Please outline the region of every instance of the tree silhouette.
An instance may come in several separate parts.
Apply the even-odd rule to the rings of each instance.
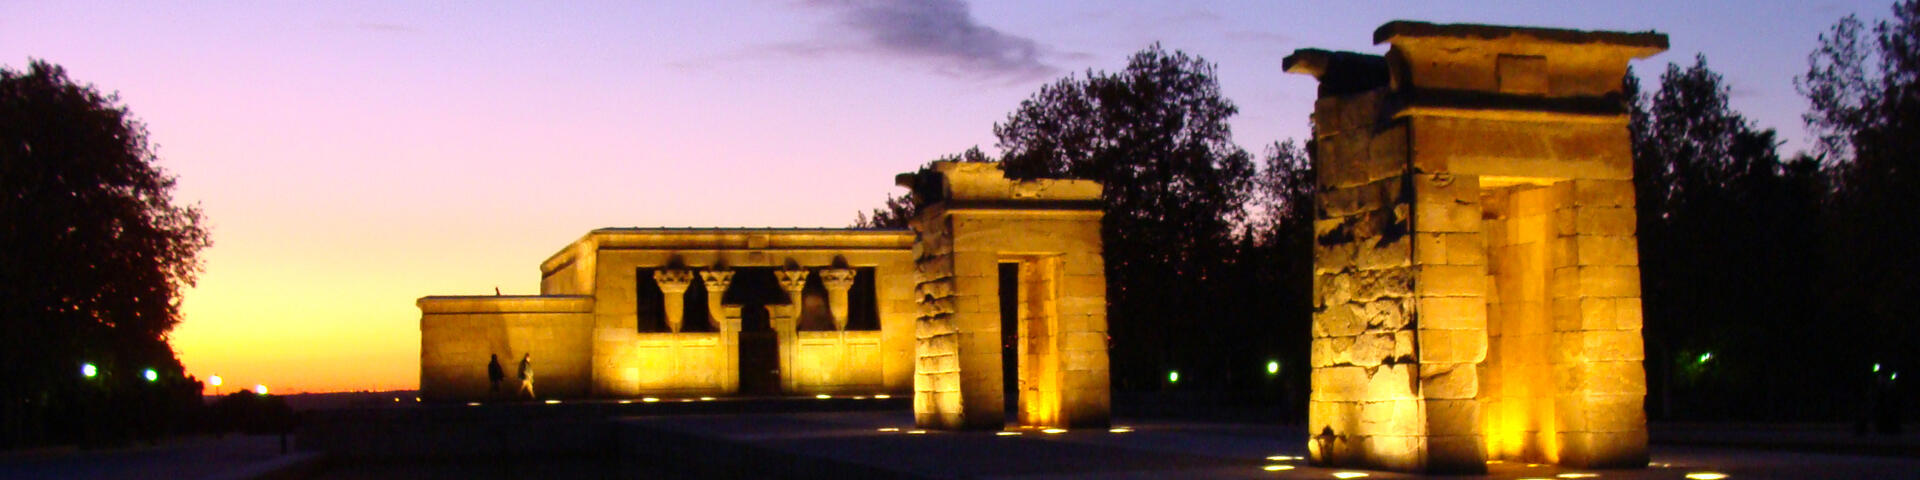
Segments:
[[[1847,363],[1844,378],[1854,378],[1864,383],[1870,363],[1885,365],[1876,375],[1920,368],[1912,348],[1920,342],[1920,330],[1914,323],[1920,316],[1920,235],[1920,0],[1895,2],[1891,18],[1876,22],[1869,37],[1864,22],[1851,15],[1837,22],[1808,57],[1808,71],[1796,84],[1811,106],[1804,118],[1810,131],[1819,138],[1819,152],[1833,172],[1834,188],[1828,211],[1832,219],[1828,251],[1834,252],[1826,270],[1831,293],[1827,313],[1850,344],[1839,354]]]
[[[197,397],[198,383],[186,378],[165,337],[178,322],[178,290],[192,283],[199,268],[198,253],[210,243],[198,209],[174,205],[170,194],[175,181],[158,166],[144,126],[113,96],[73,82],[60,67],[35,60],[24,73],[0,67],[0,226],[0,320],[0,364],[6,365],[9,378],[0,385],[0,416],[4,416],[6,445],[69,438],[70,426],[85,414],[74,406],[130,403],[142,407],[170,396],[148,390],[191,384]],[[95,364],[98,373],[92,379],[81,376],[82,364]],[[102,411],[129,413],[136,408],[108,408]],[[143,378],[145,369],[154,369],[156,381]]]

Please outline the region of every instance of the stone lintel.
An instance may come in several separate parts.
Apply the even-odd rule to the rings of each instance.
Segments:
[[[1653,31],[1640,32],[1590,31],[1550,28],[1501,26],[1478,24],[1438,24],[1414,21],[1393,21],[1380,26],[1374,33],[1374,44],[1395,43],[1420,39],[1440,39],[1460,41],[1520,41],[1561,45],[1589,49],[1613,47],[1629,52],[1636,58],[1643,58],[1666,50],[1669,46],[1667,36]]]

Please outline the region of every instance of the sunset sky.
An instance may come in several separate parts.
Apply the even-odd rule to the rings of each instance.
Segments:
[[[1214,61],[1226,94],[1239,106],[1234,139],[1248,150],[1307,133],[1315,81],[1280,71],[1282,58],[1298,47],[1385,52],[1370,42],[1376,26],[1397,19],[1659,32],[1670,35],[1673,50],[1635,65],[1644,77],[1701,53],[1733,85],[1733,105],[1763,126],[1780,129],[1790,154],[1808,138],[1798,117],[1807,105],[1792,86],[1819,34],[1849,12],[1874,20],[1888,12],[1888,1],[1432,2],[932,1],[891,3],[874,1],[532,2],[93,2],[0,0],[0,65],[22,70],[32,57],[65,66],[72,78],[114,92],[147,125],[164,167],[179,178],[176,201],[202,206],[215,238],[197,287],[188,290],[172,343],[192,375],[222,375],[230,387],[264,383],[283,393],[416,388],[418,380],[418,296],[442,294],[537,294],[539,262],[593,228],[615,226],[844,226],[897,190],[892,175],[975,145],[994,153],[991,127],[1046,82],[1089,69],[1118,70],[1128,55],[1154,42]]]

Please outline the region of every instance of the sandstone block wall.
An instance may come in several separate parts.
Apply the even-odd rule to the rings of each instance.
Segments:
[[[914,184],[914,195],[925,203],[913,221],[920,316],[916,330],[915,411],[918,425],[941,428],[1000,428],[1010,420],[1026,426],[1104,426],[1110,418],[1110,376],[1107,356],[1105,282],[1100,240],[1099,186],[1091,182],[1058,180],[1016,181],[1006,179],[997,164],[960,164],[937,161],[932,170],[902,178]],[[1003,370],[1002,325],[999,266],[1003,263],[1019,264],[1018,337],[1019,392],[1007,392]],[[1019,395],[1019,412],[1005,412],[1005,395]]]
[[[864,394],[888,391],[883,383],[881,331],[799,331],[797,335],[794,359],[796,393],[803,394],[837,393]]]
[[[511,380],[516,374],[522,354],[532,353],[536,391],[543,398],[563,398],[584,396],[588,392],[589,326],[592,301],[589,297],[495,297],[426,297],[417,302],[423,313],[421,322],[422,342],[420,393],[423,399],[446,401],[468,401],[501,399],[512,393],[518,383],[506,382],[500,394],[491,393],[486,369],[490,355],[497,355]]]
[[[1663,35],[1396,22],[1376,31],[1376,41],[1393,46],[1385,57],[1302,49],[1287,60],[1289,71],[1315,75],[1323,83],[1314,115],[1314,167],[1318,176],[1309,451],[1315,464],[1409,471],[1481,473],[1489,459],[1555,463],[1584,468],[1645,466],[1646,448],[1638,270],[1633,228],[1631,155],[1618,88],[1627,60],[1664,50]]]

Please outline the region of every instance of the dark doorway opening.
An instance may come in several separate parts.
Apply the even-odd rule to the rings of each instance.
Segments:
[[[740,386],[739,393],[745,395],[779,395],[782,391],[778,334],[771,326],[771,316],[767,306],[788,304],[789,300],[779,287],[770,268],[738,268],[731,285],[723,296],[723,302],[741,306],[741,331],[739,335],[738,361]]]
[[[1010,425],[1017,425],[1019,408],[1020,379],[1019,296],[1019,263],[999,263],[998,268],[998,294],[999,298],[1004,410],[1005,422]]]

